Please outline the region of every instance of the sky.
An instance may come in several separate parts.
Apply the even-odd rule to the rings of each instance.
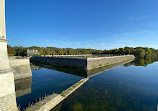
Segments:
[[[111,49],[123,47],[127,46],[132,47],[142,46],[145,47],[150,47],[158,49],[158,0],[6,0],[6,24],[7,38],[9,41],[9,45],[14,46],[22,46],[26,47],[31,46],[50,47],[67,48],[80,48],[105,49]]]

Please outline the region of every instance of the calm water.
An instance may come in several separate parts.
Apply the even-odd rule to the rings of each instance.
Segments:
[[[25,79],[21,81],[19,85],[18,83],[18,88],[20,89],[24,89],[24,91],[28,89],[29,89],[28,85],[29,86],[31,91],[27,93],[30,93],[23,96],[17,97],[17,103],[19,107],[19,104],[22,109],[28,106],[29,102],[31,103],[34,102],[40,98],[38,97],[45,97],[45,94],[49,95],[53,93],[57,93],[57,94],[61,93],[61,92],[69,87],[84,77],[77,76],[70,74],[49,69],[45,68],[41,68],[38,70],[32,70],[32,76],[31,80],[32,82],[31,84],[30,80],[28,84],[28,79],[27,77],[25,81]],[[19,86],[20,84],[21,86],[21,87]]]
[[[142,59],[127,64],[123,66],[119,66],[105,72],[103,72],[90,78],[84,85],[77,90],[61,103],[54,108],[53,111],[156,111],[158,102],[158,62],[154,62],[153,60],[146,60]],[[75,72],[73,71],[68,71],[68,70],[61,72],[62,70],[56,72],[56,68],[42,68],[38,70],[32,70],[32,81],[31,90],[30,94],[25,95],[17,98],[17,101],[23,108],[27,106],[29,102],[33,102],[40,97],[44,96],[46,94],[52,94],[52,92],[59,93],[84,77],[78,75],[68,74],[68,72]]]
[[[136,61],[131,63],[124,66],[119,66],[110,70],[97,75],[90,78],[88,82],[81,87],[74,93],[71,95],[54,109],[52,110],[55,111],[157,111],[158,97],[158,62],[153,63],[149,65],[146,64],[149,62],[142,60],[138,61]],[[138,66],[133,66],[136,65]]]

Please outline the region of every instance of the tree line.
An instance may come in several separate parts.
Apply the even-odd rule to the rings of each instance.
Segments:
[[[152,48],[144,47],[134,47],[136,48],[131,47],[117,48],[119,49],[105,50],[107,49],[103,50],[89,49],[77,48],[79,49],[68,48],[64,48],[48,47],[39,47],[35,46],[29,47],[21,47],[23,46],[17,47],[19,46],[12,47],[8,45],[8,52],[9,56],[25,56],[27,55],[27,51],[28,49],[31,50],[38,50],[41,55],[72,55],[89,54],[105,54],[122,55],[126,55],[130,54],[134,55],[139,58],[148,58],[152,57],[157,58],[158,56],[158,50]]]
[[[154,57],[154,58],[158,56],[158,50],[152,48],[144,47],[135,47],[137,48],[129,47],[125,47],[123,48],[116,49],[110,50],[105,50],[104,49],[103,54],[117,54],[126,55],[130,54],[134,55],[139,58],[145,58],[143,57],[147,58]]]

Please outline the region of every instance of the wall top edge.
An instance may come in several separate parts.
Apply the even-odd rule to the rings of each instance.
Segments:
[[[93,60],[97,59],[110,58],[123,57],[136,57],[133,55],[123,55],[121,56],[115,56],[105,57],[101,57],[91,58],[87,58],[87,60]]]

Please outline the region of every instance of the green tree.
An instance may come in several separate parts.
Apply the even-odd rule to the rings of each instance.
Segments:
[[[27,51],[26,48],[25,48],[21,46],[19,47],[14,47],[14,55],[17,56],[26,56],[27,55]]]
[[[152,50],[149,48],[145,48],[145,56],[146,58],[150,58],[152,55]]]
[[[141,58],[145,57],[145,50],[143,49],[138,49],[137,52],[138,57]]]
[[[14,56],[14,50],[11,46],[7,45],[8,55],[10,56]]]

